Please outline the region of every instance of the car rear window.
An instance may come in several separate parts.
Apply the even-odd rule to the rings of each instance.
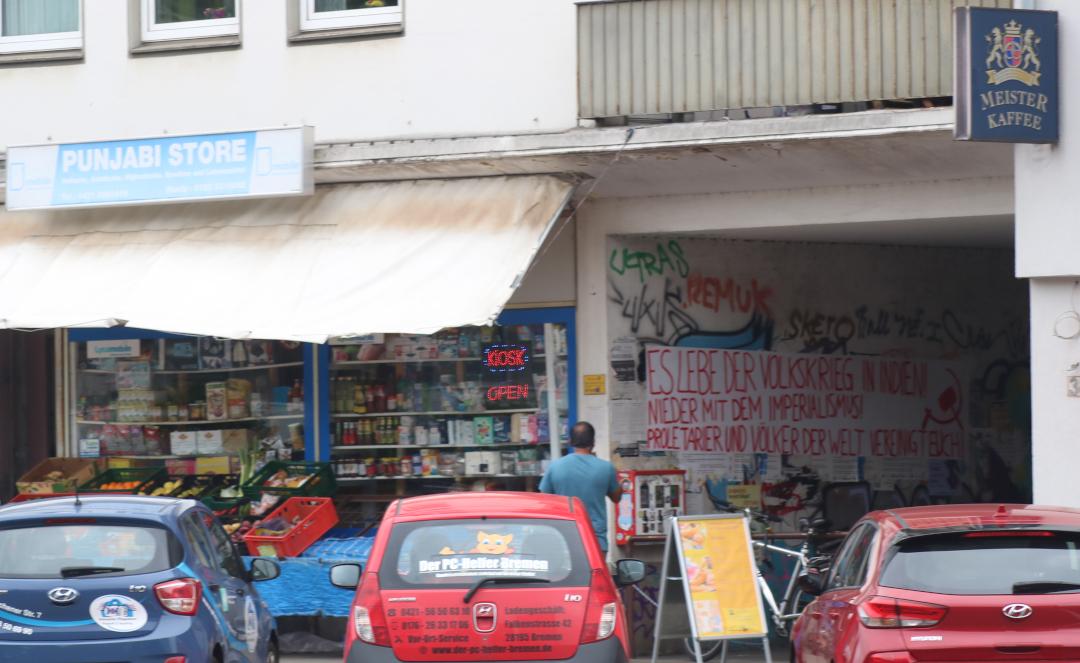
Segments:
[[[380,573],[380,583],[383,588],[448,587],[468,587],[481,578],[507,576],[534,578],[550,581],[547,586],[581,586],[589,583],[589,569],[576,524],[571,521],[535,519],[478,519],[474,520],[442,520],[398,524],[394,526]]]
[[[891,550],[884,566],[879,584],[888,587],[945,594],[970,595],[1000,595],[1080,590],[1080,534],[1071,532],[1055,532],[1045,531],[1012,534],[999,531],[923,536],[904,540]]]
[[[70,523],[0,529],[0,578],[53,578],[130,575],[159,572],[171,568],[179,563],[182,557],[182,551],[177,541],[166,529],[147,525],[91,523]]]

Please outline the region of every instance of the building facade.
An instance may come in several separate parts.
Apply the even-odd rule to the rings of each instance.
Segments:
[[[687,510],[709,511],[708,498],[753,500],[797,526],[829,483],[863,483],[874,505],[979,500],[1074,502],[1063,479],[1071,419],[1061,378],[1080,327],[1065,341],[1049,334],[1074,289],[1061,197],[1070,168],[1066,121],[1061,146],[1012,148],[952,141],[952,1],[662,0],[593,2],[500,0],[464,6],[440,1],[224,3],[96,0],[49,29],[32,15],[0,37],[0,87],[5,93],[0,147],[213,133],[299,125],[314,127],[314,194],[319,201],[346,187],[553,177],[570,187],[532,237],[524,278],[503,284],[505,310],[569,310],[576,342],[567,371],[572,413],[598,427],[598,453],[625,469],[677,468],[687,471]],[[0,218],[20,228],[10,245],[21,246],[43,226],[50,236],[132,224],[143,230],[179,217],[228,227],[231,218],[305,214],[317,227],[330,211],[270,202],[138,206],[125,211],[2,212]],[[704,351],[717,367],[753,352],[739,396],[681,392],[676,408],[713,399],[711,417],[669,412],[654,360],[664,348],[684,359]],[[459,274],[503,259],[474,223],[446,226],[443,275]],[[75,453],[70,396],[58,399],[52,453]],[[424,279],[370,298],[372,312],[399,300],[424,308]],[[847,390],[832,382],[785,382],[766,362],[792,375],[809,370],[859,376]],[[316,460],[341,441],[332,417],[306,432]],[[370,202],[348,200],[332,212],[362,227]],[[166,333],[208,333],[179,316]],[[806,365],[798,357],[848,358],[849,363]],[[646,536],[621,554],[649,554]],[[1062,20],[1063,61],[1068,61],[1069,28]],[[1038,3],[1066,14],[1072,10],[1064,1]],[[62,35],[54,41],[32,38],[34,29]],[[371,333],[404,331],[379,326],[345,331]],[[964,3],[1005,7],[1007,0]],[[74,379],[58,366],[56,382]],[[506,210],[479,198],[479,207]]]

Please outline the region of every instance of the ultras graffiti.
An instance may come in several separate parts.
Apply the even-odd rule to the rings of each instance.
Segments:
[[[613,272],[621,276],[628,271],[637,271],[640,282],[644,283],[647,277],[675,274],[685,278],[689,273],[689,264],[684,256],[682,248],[677,240],[671,240],[665,243],[657,243],[654,251],[633,251],[627,248],[620,249],[613,249],[609,258],[609,266]]]

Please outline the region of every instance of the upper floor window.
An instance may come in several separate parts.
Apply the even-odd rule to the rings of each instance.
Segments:
[[[300,29],[304,31],[370,27],[400,24],[402,19],[402,10],[399,0],[300,0]]]
[[[156,41],[239,35],[239,0],[142,0],[142,41]]]
[[[81,0],[0,0],[0,54],[24,52],[75,49],[82,47],[81,21]]]

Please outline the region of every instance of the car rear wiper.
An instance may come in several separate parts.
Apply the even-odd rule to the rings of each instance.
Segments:
[[[75,567],[64,567],[60,569],[60,573],[63,578],[68,578],[108,573],[121,572],[126,569],[119,567],[91,566],[77,566]]]
[[[490,576],[479,579],[472,585],[463,598],[463,603],[468,603],[475,594],[484,584],[491,583],[501,584],[522,583],[550,583],[550,580],[542,578],[523,576]]]
[[[1061,581],[1029,581],[1014,583],[1012,588],[1013,594],[1046,594],[1060,592],[1080,590],[1080,583]]]

